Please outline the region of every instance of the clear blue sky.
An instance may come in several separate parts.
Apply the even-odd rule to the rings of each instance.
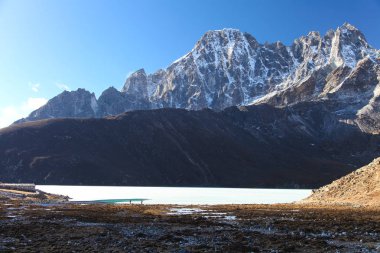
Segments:
[[[218,0],[135,0],[131,1],[125,0],[0,0],[0,127],[10,121],[12,117],[16,118],[28,112],[38,104],[60,93],[65,86],[72,90],[83,87],[100,95],[101,91],[110,86],[121,87],[128,73],[143,67],[149,72],[165,67],[189,51],[200,37],[208,30],[227,28],[236,28],[252,34],[260,42],[279,40],[289,45],[294,39],[314,29],[324,34],[330,28],[334,29],[347,21],[362,30],[371,45],[380,49],[380,0],[340,1],[276,0],[232,0],[228,1]]]

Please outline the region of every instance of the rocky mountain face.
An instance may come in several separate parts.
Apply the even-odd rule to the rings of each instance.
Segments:
[[[376,122],[379,117],[376,107],[378,95],[380,75],[380,51],[373,48],[368,44],[363,34],[352,25],[345,23],[344,25],[328,32],[323,36],[316,32],[311,32],[307,35],[295,40],[290,46],[285,46],[281,42],[260,44],[252,35],[233,29],[226,29],[206,32],[189,53],[171,64],[168,68],[160,70],[152,74],[146,74],[143,69],[136,71],[126,81],[121,91],[111,88],[107,89],[96,101],[89,92],[83,97],[83,89],[69,93],[75,101],[84,100],[73,104],[61,98],[62,94],[51,100],[44,106],[34,112],[24,120],[29,121],[44,118],[69,117],[102,117],[106,115],[115,115],[126,111],[146,109],[168,108],[179,108],[195,110],[206,108],[221,110],[228,107],[266,103],[279,107],[306,101],[327,101],[331,111],[340,116],[342,121],[357,125],[364,131],[372,133],[380,132]]]
[[[49,100],[47,104],[36,110],[31,113],[28,118],[15,121],[18,123],[32,120],[36,120],[52,118],[65,118],[96,117],[98,113],[98,102],[96,98],[94,93],[90,93],[84,89],[78,89],[77,91],[71,92],[65,91],[57,96]]]
[[[15,124],[10,127],[0,130],[0,180],[6,182],[33,182],[39,184],[106,185],[185,186],[254,187],[309,188],[319,187],[340,177],[369,162],[375,157],[380,156],[380,136],[364,133],[354,126],[343,122],[321,102],[309,102],[278,108],[265,104],[252,106],[232,107],[218,112],[208,109],[193,111],[177,109],[140,110],[99,119],[51,119]]]

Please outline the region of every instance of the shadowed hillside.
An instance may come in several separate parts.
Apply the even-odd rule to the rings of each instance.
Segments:
[[[101,119],[52,119],[18,124],[0,131],[0,180],[7,182],[33,182],[39,184],[129,185],[182,186],[277,187],[318,187],[344,175],[372,159],[378,152],[379,137],[362,133],[355,127],[341,123],[319,103],[305,103],[283,109],[276,108],[266,105],[229,108],[221,112],[215,112],[211,110],[191,111],[180,109],[165,109],[129,112],[118,116]]]

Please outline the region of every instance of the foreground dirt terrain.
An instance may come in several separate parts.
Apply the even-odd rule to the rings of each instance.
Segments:
[[[201,252],[380,252],[380,210],[342,207],[329,208],[325,207],[293,205],[248,205],[202,206],[111,205],[101,204],[28,204],[3,199],[0,203],[0,252],[7,252]]]

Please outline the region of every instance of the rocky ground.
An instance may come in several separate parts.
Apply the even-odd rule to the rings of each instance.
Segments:
[[[380,158],[376,158],[369,164],[325,186],[318,189],[309,197],[301,202],[302,203],[322,205],[342,205],[359,206],[380,207]]]
[[[27,191],[17,190],[6,189],[0,188],[0,202],[4,202],[15,201],[25,204],[30,203],[35,203],[33,204],[40,203],[49,204],[67,202],[69,199],[69,197],[65,196],[51,194],[38,190],[34,192]]]
[[[171,252],[380,252],[380,209],[338,207],[333,208],[299,205],[237,205],[215,206],[116,205],[96,204],[44,203],[26,203],[15,200],[3,199],[0,203],[0,252]]]

